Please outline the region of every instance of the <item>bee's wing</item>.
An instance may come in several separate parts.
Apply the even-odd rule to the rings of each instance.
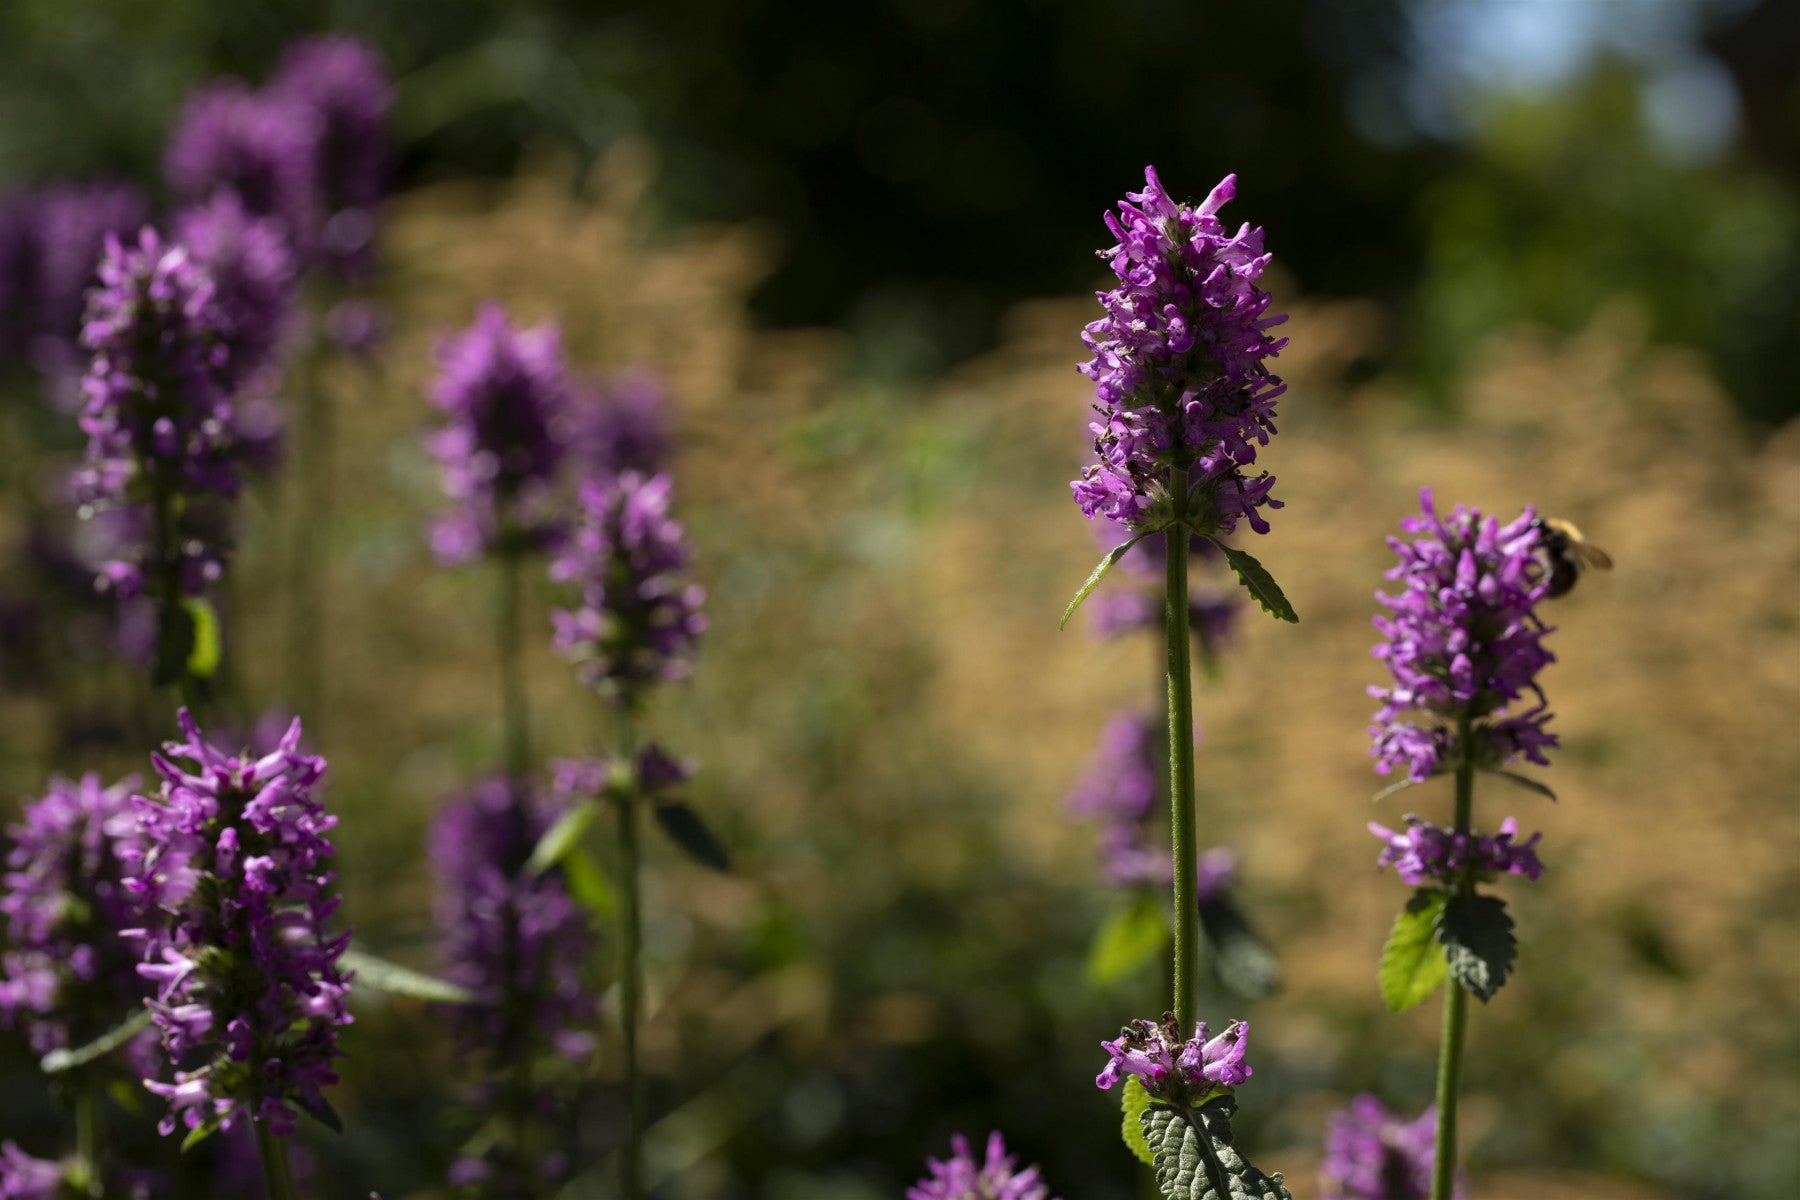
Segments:
[[[1613,560],[1607,552],[1590,543],[1582,541],[1571,542],[1570,550],[1586,565],[1603,570],[1610,570],[1613,566]]]

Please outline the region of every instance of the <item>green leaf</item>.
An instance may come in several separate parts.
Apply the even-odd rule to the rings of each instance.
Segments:
[[[1498,992],[1511,970],[1516,956],[1516,941],[1512,932],[1513,922],[1505,911],[1504,902],[1497,897],[1468,891],[1453,894],[1436,917],[1437,939],[1443,947],[1449,973],[1469,991],[1485,1002]]]
[[[290,1098],[298,1108],[327,1129],[340,1135],[345,1131],[342,1120],[328,1101],[321,1097],[315,1101],[311,1101],[299,1095],[295,1095]]]
[[[1220,549],[1242,585],[1248,590],[1265,612],[1283,621],[1297,623],[1299,618],[1275,580],[1256,558],[1245,551],[1226,545],[1216,537],[1208,537]]]
[[[185,597],[182,602],[192,624],[192,645],[186,660],[186,671],[196,679],[210,679],[218,669],[222,654],[222,641],[219,618],[211,603],[203,598]]]
[[[1123,1113],[1122,1136],[1127,1148],[1145,1165],[1154,1166],[1154,1155],[1146,1139],[1142,1117],[1153,1101],[1138,1076],[1127,1076],[1121,1095]]]
[[[1484,773],[1504,779],[1523,789],[1556,803],[1557,797],[1553,790],[1540,782],[1522,774],[1500,769],[1485,769]]]
[[[1378,803],[1406,789],[1416,785],[1416,781],[1409,778],[1404,778],[1381,789],[1371,797],[1371,803]]]
[[[124,1045],[152,1024],[152,1013],[146,1008],[138,1011],[110,1031],[79,1047],[54,1050],[43,1056],[40,1062],[40,1069],[47,1074],[59,1074],[95,1061]]]
[[[1380,959],[1379,981],[1382,998],[1391,1011],[1401,1012],[1422,1003],[1444,982],[1447,972],[1446,960],[1436,947],[1435,923],[1447,899],[1443,891],[1430,888],[1419,888],[1396,918]]]
[[[1231,1096],[1215,1096],[1196,1109],[1178,1108],[1154,1102],[1140,1117],[1147,1143],[1153,1153],[1153,1166],[1159,1190],[1166,1200],[1293,1200],[1281,1174],[1267,1175],[1243,1159],[1231,1143],[1230,1117],[1237,1107]]]
[[[525,868],[529,874],[538,875],[559,864],[578,842],[599,813],[599,803],[592,799],[584,799],[568,808],[544,834],[534,848]]]
[[[209,1120],[194,1128],[185,1136],[179,1148],[180,1152],[184,1153],[196,1146],[217,1131],[217,1124]]]
[[[1254,929],[1234,899],[1226,894],[1200,905],[1198,910],[1202,933],[1209,947],[1214,974],[1229,991],[1248,999],[1263,999],[1274,993],[1281,983],[1281,967],[1273,951]]]
[[[729,859],[725,848],[698,814],[687,804],[676,802],[655,805],[654,814],[657,822],[667,836],[696,861],[715,870],[724,872],[729,870]]]
[[[152,673],[152,683],[157,686],[168,686],[180,683],[186,675],[188,663],[196,648],[196,631],[193,613],[184,605],[165,605],[161,609],[158,622],[156,653]]]
[[[563,857],[560,866],[564,883],[572,897],[592,914],[602,920],[609,920],[616,910],[616,897],[604,870],[596,858],[584,848],[577,846]]]
[[[1159,897],[1156,893],[1141,890],[1127,906],[1116,911],[1097,932],[1091,946],[1086,966],[1087,979],[1093,986],[1104,987],[1122,980],[1159,955],[1167,945],[1170,935]]]
[[[1065,628],[1072,615],[1129,550],[1156,530],[1148,530],[1137,534],[1125,542],[1115,547],[1104,556],[1068,605],[1059,623],[1059,629]]]
[[[354,947],[346,948],[339,960],[339,966],[356,974],[352,986],[370,988],[390,994],[406,996],[442,1003],[459,1004],[473,1004],[479,1002],[474,993],[461,986],[388,961]]]

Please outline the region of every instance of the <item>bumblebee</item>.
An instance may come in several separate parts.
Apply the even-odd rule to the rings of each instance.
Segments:
[[[1574,587],[1581,573],[1588,567],[1609,571],[1614,565],[1609,554],[1586,540],[1576,526],[1565,520],[1545,517],[1533,519],[1532,526],[1539,531],[1540,558],[1551,582],[1547,594],[1551,598],[1564,596]]]

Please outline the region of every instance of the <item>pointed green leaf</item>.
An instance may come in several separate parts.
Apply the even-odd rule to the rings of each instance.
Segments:
[[[1059,629],[1065,628],[1072,615],[1129,550],[1155,530],[1139,533],[1109,551],[1102,559],[1068,605],[1059,623]]]
[[[1400,792],[1416,785],[1416,781],[1409,778],[1404,778],[1381,789],[1371,797],[1371,803],[1378,803]]]
[[[152,1013],[146,1008],[138,1011],[110,1031],[79,1047],[54,1050],[43,1056],[40,1062],[40,1069],[47,1074],[58,1074],[93,1062],[124,1045],[152,1024]]]
[[[698,814],[688,805],[678,802],[659,804],[653,809],[657,823],[670,838],[694,860],[717,871],[729,871],[729,860],[725,848]]]
[[[1203,935],[1209,949],[1214,974],[1229,991],[1248,999],[1265,999],[1281,985],[1281,967],[1273,951],[1254,929],[1233,896],[1226,894],[1201,904],[1198,911]]]
[[[186,664],[188,674],[198,679],[210,679],[217,671],[222,655],[222,642],[219,618],[211,603],[204,598],[186,597],[182,602],[192,624],[192,641]]]
[[[1469,991],[1485,1002],[1498,992],[1511,970],[1516,956],[1516,941],[1512,932],[1513,924],[1500,897],[1471,892],[1459,892],[1450,897],[1437,916],[1435,924],[1438,940],[1443,947],[1449,973]]]
[[[1401,1012],[1422,1003],[1443,983],[1447,972],[1446,962],[1436,945],[1435,924],[1446,899],[1445,893],[1437,889],[1419,888],[1397,916],[1381,956],[1378,980],[1382,997],[1390,1011]]]
[[[563,857],[560,866],[564,883],[573,898],[596,917],[602,920],[609,920],[616,909],[616,897],[603,868],[596,858],[583,847],[577,846]]]
[[[1553,790],[1533,778],[1511,771],[1496,769],[1486,769],[1484,773],[1504,779],[1523,789],[1555,802],[1557,797]]]
[[[1102,987],[1117,983],[1157,957],[1168,944],[1170,934],[1159,896],[1149,891],[1140,891],[1127,906],[1116,911],[1097,932],[1091,946],[1086,966],[1087,978],[1093,986]]]
[[[339,960],[339,966],[354,973],[353,987],[365,987],[391,994],[450,1004],[473,1004],[479,1002],[474,993],[461,986],[388,961],[354,947],[346,948]]]
[[[1152,1103],[1152,1099],[1138,1076],[1128,1076],[1122,1089],[1122,1109],[1123,1113],[1122,1136],[1128,1149],[1147,1166],[1154,1166],[1154,1155],[1146,1139],[1142,1117]]]
[[[207,1121],[187,1132],[179,1148],[180,1152],[184,1153],[196,1146],[217,1131],[217,1125],[211,1121]]]
[[[1227,545],[1215,537],[1208,537],[1222,552],[1241,583],[1250,593],[1264,611],[1281,620],[1296,624],[1299,618],[1277,583],[1262,564],[1253,556],[1244,551]]]
[[[294,1104],[310,1117],[332,1132],[341,1134],[345,1131],[342,1120],[328,1101],[321,1097],[316,1100],[310,1100],[298,1094],[291,1097]]]
[[[1231,1143],[1230,1117],[1237,1105],[1231,1096],[1215,1096],[1196,1109],[1177,1108],[1154,1102],[1141,1117],[1147,1144],[1152,1148],[1157,1185],[1165,1200],[1293,1200],[1281,1174],[1267,1175],[1244,1160]]]
[[[599,803],[592,799],[584,799],[569,807],[545,833],[534,848],[525,868],[529,874],[538,875],[558,864],[578,842],[599,813]]]

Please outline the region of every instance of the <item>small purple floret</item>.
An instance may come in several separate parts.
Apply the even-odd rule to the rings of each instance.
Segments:
[[[907,1190],[906,1200],[1051,1200],[1050,1189],[1042,1181],[1037,1166],[1018,1171],[1013,1157],[1007,1153],[1001,1132],[993,1131],[987,1141],[985,1161],[976,1157],[962,1133],[952,1136],[953,1155],[947,1160],[927,1159],[928,1175]]]
[[[1198,1104],[1216,1089],[1234,1087],[1246,1081],[1254,1073],[1245,1060],[1249,1027],[1246,1021],[1234,1021],[1216,1037],[1211,1036],[1206,1021],[1198,1022],[1194,1036],[1184,1041],[1173,1013],[1165,1013],[1160,1022],[1134,1020],[1122,1030],[1121,1037],[1101,1045],[1112,1056],[1095,1081],[1105,1091],[1128,1076],[1137,1076],[1153,1098],[1180,1104]]]
[[[1378,860],[1378,867],[1394,866],[1403,881],[1413,886],[1429,883],[1450,883],[1459,879],[1467,868],[1479,875],[1520,874],[1535,882],[1543,871],[1535,850],[1542,833],[1535,833],[1525,842],[1517,842],[1518,824],[1514,817],[1504,818],[1496,835],[1488,837],[1441,828],[1410,814],[1405,817],[1407,828],[1400,833],[1373,822],[1368,825],[1370,832],[1387,843]]]

